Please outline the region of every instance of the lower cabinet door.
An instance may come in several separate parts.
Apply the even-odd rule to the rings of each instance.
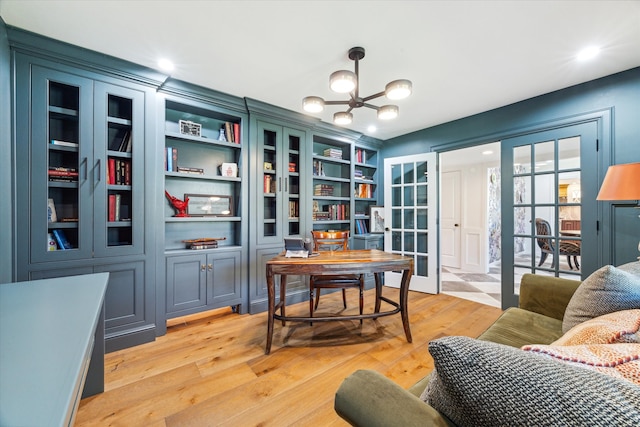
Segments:
[[[227,305],[241,304],[241,293],[240,264],[241,256],[240,252],[222,252],[207,255],[207,304],[216,307],[221,307]]]
[[[207,301],[206,295],[207,289],[206,283],[207,279],[207,255],[203,254],[195,254],[193,255],[172,256],[166,258],[166,312],[174,317],[195,312],[197,312],[193,309],[206,306]]]

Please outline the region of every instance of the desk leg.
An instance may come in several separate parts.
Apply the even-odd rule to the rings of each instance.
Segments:
[[[403,326],[407,340],[410,344],[412,342],[412,338],[410,328],[408,312],[408,293],[410,282],[413,272],[413,266],[408,269],[403,271],[402,281],[400,288],[400,306]]]
[[[266,274],[268,297],[268,318],[267,339],[265,353],[267,355],[270,353],[272,341],[274,325],[275,305],[275,291],[274,276],[271,269],[268,265],[266,269]]]
[[[284,318],[285,314],[286,296],[286,289],[287,277],[285,274],[281,274],[280,277],[280,315],[283,317],[282,322],[282,326],[286,326],[286,322]]]
[[[374,312],[379,314],[381,305],[382,283],[382,279],[381,275],[384,273],[380,272],[376,272],[378,273],[374,273],[375,285],[375,291],[376,289],[375,298],[375,307]]]

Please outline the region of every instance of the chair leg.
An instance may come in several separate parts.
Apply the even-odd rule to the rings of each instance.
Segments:
[[[345,309],[347,308],[346,297],[346,292],[345,288],[342,288],[343,304]]]
[[[314,288],[312,287],[310,288],[309,303],[309,313],[310,313],[309,317],[313,317],[314,307]],[[313,322],[310,321],[310,326],[312,326]]]
[[[576,266],[576,269],[579,270],[580,270],[580,267],[577,256],[574,256],[574,262]]]
[[[571,258],[568,254],[566,257],[567,257],[567,261],[569,266],[572,271],[573,269],[573,267],[571,262]]]
[[[320,295],[321,289],[322,288],[316,288],[315,301],[315,310],[317,310],[319,302]]]
[[[548,255],[548,253],[546,252],[542,252],[541,255],[540,261],[538,265],[538,267],[542,266],[542,265],[545,261]]]

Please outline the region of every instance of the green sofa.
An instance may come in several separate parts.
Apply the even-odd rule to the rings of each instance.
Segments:
[[[338,389],[335,398],[335,410],[344,419],[352,425],[369,427],[380,426],[453,426],[450,421],[433,408],[419,399],[429,380],[428,375],[407,390],[399,386],[378,372],[369,370],[359,370],[347,377]],[[538,275],[525,274],[521,282],[519,307],[506,309],[496,322],[478,337],[481,340],[494,342],[518,348],[531,343],[549,344],[562,336],[562,321],[565,310],[573,294],[581,282],[577,281]]]

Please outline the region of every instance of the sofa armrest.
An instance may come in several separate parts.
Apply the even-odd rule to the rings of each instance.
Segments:
[[[358,370],[345,379],[336,393],[335,397],[334,408],[339,415],[353,426],[379,427],[396,425],[405,427],[418,426],[453,426],[439,412],[409,392],[376,371],[368,370]]]
[[[559,320],[563,319],[566,308],[574,292],[581,283],[580,281],[566,279],[548,276],[529,274],[523,274],[521,281],[519,307],[523,309],[551,317]]]

